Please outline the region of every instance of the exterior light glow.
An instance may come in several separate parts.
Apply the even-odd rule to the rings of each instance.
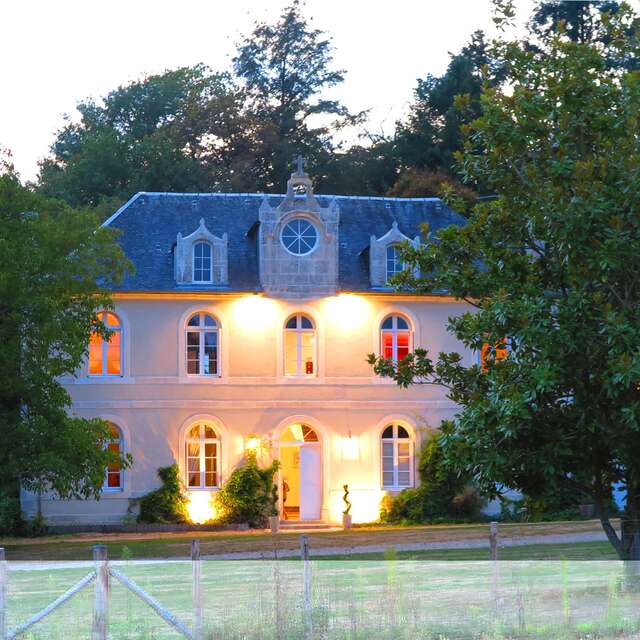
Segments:
[[[367,523],[379,521],[380,516],[380,504],[385,492],[379,489],[357,489],[353,490],[349,488],[349,499],[352,504],[351,513],[353,523]],[[342,515],[345,506],[342,499],[343,491],[332,491],[329,500],[329,509],[331,522],[342,523]]]
[[[343,293],[326,299],[325,304],[325,312],[328,322],[332,324],[336,330],[344,334],[349,334],[361,332],[363,328],[367,326],[370,321],[371,309],[370,304],[361,296],[353,294],[347,294]]]
[[[205,491],[198,491],[188,493],[188,500],[187,510],[189,519],[192,523],[203,524],[215,518],[216,514],[215,509],[212,503],[212,497],[210,493]]]
[[[342,459],[348,461],[354,461],[359,459],[359,439],[357,436],[355,437],[351,435],[342,438]]]
[[[244,333],[260,333],[272,330],[272,326],[276,318],[277,308],[277,303],[273,300],[260,295],[247,295],[233,302],[232,307],[232,313],[235,326],[239,327]]]
[[[245,446],[245,451],[257,453],[260,448],[261,450],[262,444],[261,439],[257,436],[249,436],[246,441]]]

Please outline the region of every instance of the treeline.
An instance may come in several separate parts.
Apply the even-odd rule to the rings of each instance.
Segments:
[[[337,194],[413,196],[436,196],[451,187],[466,199],[474,199],[484,186],[471,183],[463,186],[464,177],[455,165],[455,155],[461,148],[461,128],[480,114],[479,100],[483,82],[499,84],[504,72],[500,61],[490,59],[484,33],[477,31],[459,52],[451,54],[445,74],[418,80],[408,114],[388,137],[365,132],[366,113],[351,113],[342,103],[323,99],[324,90],[343,83],[345,71],[334,67],[330,37],[311,26],[299,1],[295,0],[274,24],[259,23],[239,42],[231,72],[217,72],[203,64],[171,70],[117,88],[99,101],[89,100],[78,103],[79,122],[68,122],[58,133],[49,155],[41,164],[36,188],[46,195],[61,199],[75,207],[93,207],[104,216],[137,191],[172,191],[281,192],[290,173],[292,157],[303,154],[319,192]],[[602,12],[617,10],[614,2],[539,2],[529,24],[535,33],[562,28],[574,40],[591,39],[592,24]],[[348,146],[335,141],[346,130],[357,143]]]

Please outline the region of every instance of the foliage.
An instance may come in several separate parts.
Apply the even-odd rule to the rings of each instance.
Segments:
[[[508,342],[508,357],[496,358],[497,349],[490,345],[484,366],[467,367],[459,353],[442,353],[434,360],[425,349],[417,349],[399,364],[369,356],[378,374],[392,376],[402,386],[417,383],[444,385],[461,410],[453,422],[443,425],[446,455],[451,463],[472,473],[485,493],[495,494],[499,485],[516,488],[532,499],[576,489],[594,504],[609,539],[622,559],[640,553],[632,548],[633,532],[640,528],[640,235],[639,139],[640,83],[636,73],[610,67],[608,59],[639,56],[638,38],[628,36],[635,17],[625,4],[619,11],[596,25],[599,37],[588,43],[575,42],[561,33],[554,33],[536,49],[516,41],[497,41],[494,56],[507,61],[509,92],[485,84],[481,100],[482,114],[468,127],[460,167],[469,180],[488,184],[498,197],[474,205],[467,226],[446,228],[424,247],[405,250],[404,261],[425,275],[415,279],[413,268],[398,278],[396,284],[420,293],[445,290],[468,304],[467,311],[449,320],[449,329],[465,348],[480,352],[483,346]],[[622,537],[610,525],[608,507],[616,481],[628,490]]]
[[[441,433],[437,432],[430,436],[421,449],[418,465],[420,483],[419,487],[402,490],[396,497],[388,497],[383,501],[381,520],[388,522],[423,522],[444,521],[454,519],[470,519],[478,516],[484,503],[469,483],[471,478],[462,475],[448,465],[444,455]]]
[[[216,504],[220,521],[232,523],[246,523],[253,528],[261,528],[266,526],[269,516],[273,514],[272,490],[274,476],[280,466],[279,461],[273,461],[269,467],[261,469],[258,464],[255,452],[249,452],[244,465],[235,469],[216,497]]]
[[[332,69],[332,47],[330,41],[321,30],[312,28],[309,21],[302,15],[300,1],[294,0],[292,4],[284,9],[277,24],[257,23],[252,33],[246,36],[239,45],[237,55],[234,59],[234,70],[243,83],[248,95],[247,109],[257,117],[252,138],[255,154],[257,190],[280,192],[289,177],[291,159],[301,152],[316,169],[325,163],[334,150],[331,134],[358,122],[360,115],[353,115],[337,101],[318,98],[318,93],[342,83],[345,71]],[[334,119],[330,126],[320,122],[328,117]]]
[[[0,488],[12,496],[20,486],[35,492],[52,491],[62,498],[100,496],[107,464],[117,460],[125,467],[129,465],[129,457],[121,457],[105,448],[110,436],[107,424],[99,419],[86,419],[68,415],[71,398],[60,382],[63,377],[75,375],[87,354],[90,333],[94,331],[106,338],[110,335],[96,316],[96,309],[112,306],[106,286],[119,279],[128,263],[115,243],[112,230],[99,228],[92,214],[72,210],[61,202],[43,197],[22,186],[9,167],[0,178],[0,366],[0,430],[4,442],[12,444],[0,448]]]
[[[160,487],[137,500],[140,506],[138,521],[145,523],[183,523],[188,522],[187,507],[188,499],[183,490],[180,478],[179,466],[175,464],[170,466],[159,468],[158,475],[162,483]]]
[[[17,536],[24,533],[24,521],[22,516],[19,491],[8,489],[0,489],[0,534],[7,536]]]

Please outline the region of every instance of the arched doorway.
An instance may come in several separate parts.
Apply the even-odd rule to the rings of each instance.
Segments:
[[[280,477],[280,490],[281,512],[282,518],[286,520],[317,520],[321,518],[322,498],[322,454],[320,440],[315,430],[307,424],[299,423],[294,423],[285,428],[280,437],[279,443],[280,447],[279,456],[281,464]]]

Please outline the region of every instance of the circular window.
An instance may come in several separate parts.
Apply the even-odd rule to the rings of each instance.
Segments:
[[[281,241],[283,245],[290,253],[300,256],[311,253],[315,248],[318,242],[318,232],[315,226],[311,223],[304,219],[298,218],[287,223],[283,228],[281,234]]]

